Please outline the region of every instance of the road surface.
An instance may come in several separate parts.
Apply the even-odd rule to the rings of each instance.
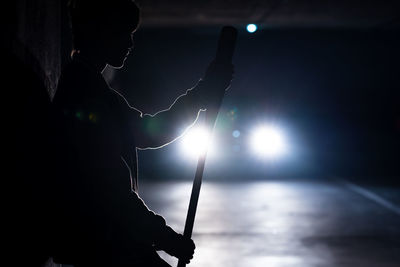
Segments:
[[[353,184],[333,179],[292,179],[287,180],[252,181],[246,182],[204,182],[200,196],[193,238],[197,246],[194,258],[189,266],[202,267],[219,267],[223,266],[238,267],[310,267],[314,266],[323,267],[352,267],[356,266],[369,267],[400,267],[400,215],[396,210],[397,206],[367,190]],[[163,215],[171,226],[182,232],[191,188],[191,182],[149,182],[141,181],[140,194],[151,209]],[[162,257],[175,267],[177,261],[166,254],[161,252]]]

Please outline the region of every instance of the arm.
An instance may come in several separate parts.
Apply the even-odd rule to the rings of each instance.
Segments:
[[[185,133],[186,129],[193,125],[196,121],[200,111],[206,110],[207,106],[214,105],[220,94],[220,90],[225,90],[229,88],[233,73],[233,64],[221,64],[212,62],[208,68],[205,75],[204,80],[200,80],[196,85],[177,98],[174,102],[168,109],[160,111],[153,115],[148,114],[144,114],[130,105],[126,99],[119,92],[113,91],[118,95],[123,119],[128,125],[129,130],[135,141],[136,147],[140,149],[159,148],[173,142]]]
[[[194,124],[199,116],[200,110],[205,110],[204,100],[201,92],[204,86],[201,80],[196,86],[186,91],[186,93],[179,96],[168,109],[160,111],[153,115],[147,114],[142,115],[141,119],[139,122],[139,128],[135,135],[135,138],[138,148],[143,149],[154,148],[158,148],[168,144],[174,141],[184,134],[186,130]]]
[[[134,138],[136,147],[140,149],[158,148],[168,144],[174,141],[184,134],[187,128],[191,127],[196,121],[201,110],[206,110],[207,106],[213,104],[220,94],[219,91],[224,90],[228,88],[232,79],[233,71],[233,65],[229,64],[218,64],[212,61],[206,72],[204,80],[200,80],[196,86],[186,91],[186,93],[178,97],[170,107],[153,115],[143,114],[138,110],[130,106],[124,97],[120,95],[124,101],[122,114],[123,113],[126,121],[130,124],[129,127]]]
[[[187,128],[193,125],[197,120],[200,110],[205,110],[204,99],[204,86],[203,81],[199,81],[193,88],[189,89],[183,94],[178,97],[169,108],[161,111],[153,115],[143,113],[131,106],[123,96],[116,92],[122,101],[122,112],[125,119],[129,124],[129,128],[134,138],[136,147],[140,149],[159,148],[172,142],[181,136],[185,132]]]
[[[131,214],[133,209],[135,214],[136,214],[134,222],[128,222],[127,229],[131,229],[135,222],[136,226],[134,233],[134,239],[153,245],[154,245],[157,250],[163,250],[172,256],[174,256],[187,263],[189,263],[193,255],[195,247],[194,243],[190,238],[186,238],[181,234],[176,233],[172,228],[167,225],[163,217],[149,210],[145,204],[135,192],[132,192],[130,196],[131,200],[131,205],[126,214]],[[138,215],[140,214],[138,219]]]

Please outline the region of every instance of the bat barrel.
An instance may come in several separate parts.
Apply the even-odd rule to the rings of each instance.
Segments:
[[[219,38],[216,55],[215,60],[218,62],[232,62],[232,58],[234,53],[236,43],[237,35],[237,29],[231,26],[224,26],[221,31]]]

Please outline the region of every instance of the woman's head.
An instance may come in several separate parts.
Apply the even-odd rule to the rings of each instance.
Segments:
[[[133,45],[132,34],[138,27],[140,19],[140,12],[138,6],[131,0],[104,0],[100,1],[80,0],[76,0],[69,3],[70,12],[73,37],[74,49],[98,54],[105,62],[113,66],[118,67],[122,66],[127,54]]]

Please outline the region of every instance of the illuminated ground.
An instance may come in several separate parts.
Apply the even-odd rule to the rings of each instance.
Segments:
[[[346,267],[361,266],[365,267],[374,266],[384,267],[399,266],[400,260],[400,213],[397,207],[388,202],[353,187],[333,180],[301,180],[275,181],[266,182],[226,183],[203,183],[195,226],[194,237],[197,246],[195,257],[190,266],[205,267],[219,267],[223,266],[240,267],[270,267],[293,266],[299,267],[322,266],[337,266]],[[156,182],[146,183],[142,181],[140,189],[141,194],[150,208],[162,214],[173,228],[182,230],[192,183],[184,182]],[[169,263],[176,267],[176,261],[162,253],[162,255]]]

